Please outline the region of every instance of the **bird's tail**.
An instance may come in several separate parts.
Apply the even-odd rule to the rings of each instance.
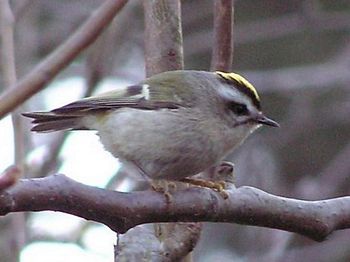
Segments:
[[[34,127],[30,130],[38,132],[50,132],[62,130],[86,130],[87,128],[83,126],[81,119],[83,115],[76,114],[78,115],[70,114],[60,114],[50,111],[52,112],[38,112],[22,113],[23,116],[34,119],[32,121]]]

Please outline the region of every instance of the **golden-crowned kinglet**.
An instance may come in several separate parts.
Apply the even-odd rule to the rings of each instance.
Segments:
[[[277,127],[277,123],[264,115],[261,111],[260,100],[256,90],[249,82],[238,74],[232,73],[181,70],[161,73],[153,76],[136,85],[132,85],[96,96],[85,98],[48,112],[39,112],[23,113],[24,116],[32,118],[35,125],[31,130],[39,132],[48,132],[60,130],[97,130],[105,149],[122,160],[133,164],[143,173],[153,179],[179,180],[197,174],[218,163],[227,154],[262,124]]]

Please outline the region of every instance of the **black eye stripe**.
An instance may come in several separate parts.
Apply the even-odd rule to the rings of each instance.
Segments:
[[[239,103],[231,101],[228,104],[228,109],[237,115],[248,115],[249,113],[247,106],[244,104]]]

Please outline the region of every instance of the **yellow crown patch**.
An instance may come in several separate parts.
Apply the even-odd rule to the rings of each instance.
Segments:
[[[235,73],[227,73],[218,71],[214,72],[221,77],[229,81],[236,82],[240,84],[242,86],[248,89],[254,96],[257,101],[260,101],[260,98],[256,90],[252,84],[250,82],[240,75]]]

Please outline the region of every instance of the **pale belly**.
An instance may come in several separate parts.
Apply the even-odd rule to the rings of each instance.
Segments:
[[[110,152],[116,157],[126,160],[135,165],[145,174],[151,178],[156,179],[163,179],[176,180],[197,174],[202,171],[214,165],[224,157],[237,142],[241,142],[234,138],[222,141],[223,132],[214,128],[208,129],[204,120],[188,118],[167,110],[155,112],[151,111],[131,109],[125,109],[117,112],[106,118],[95,127],[106,150]]]

